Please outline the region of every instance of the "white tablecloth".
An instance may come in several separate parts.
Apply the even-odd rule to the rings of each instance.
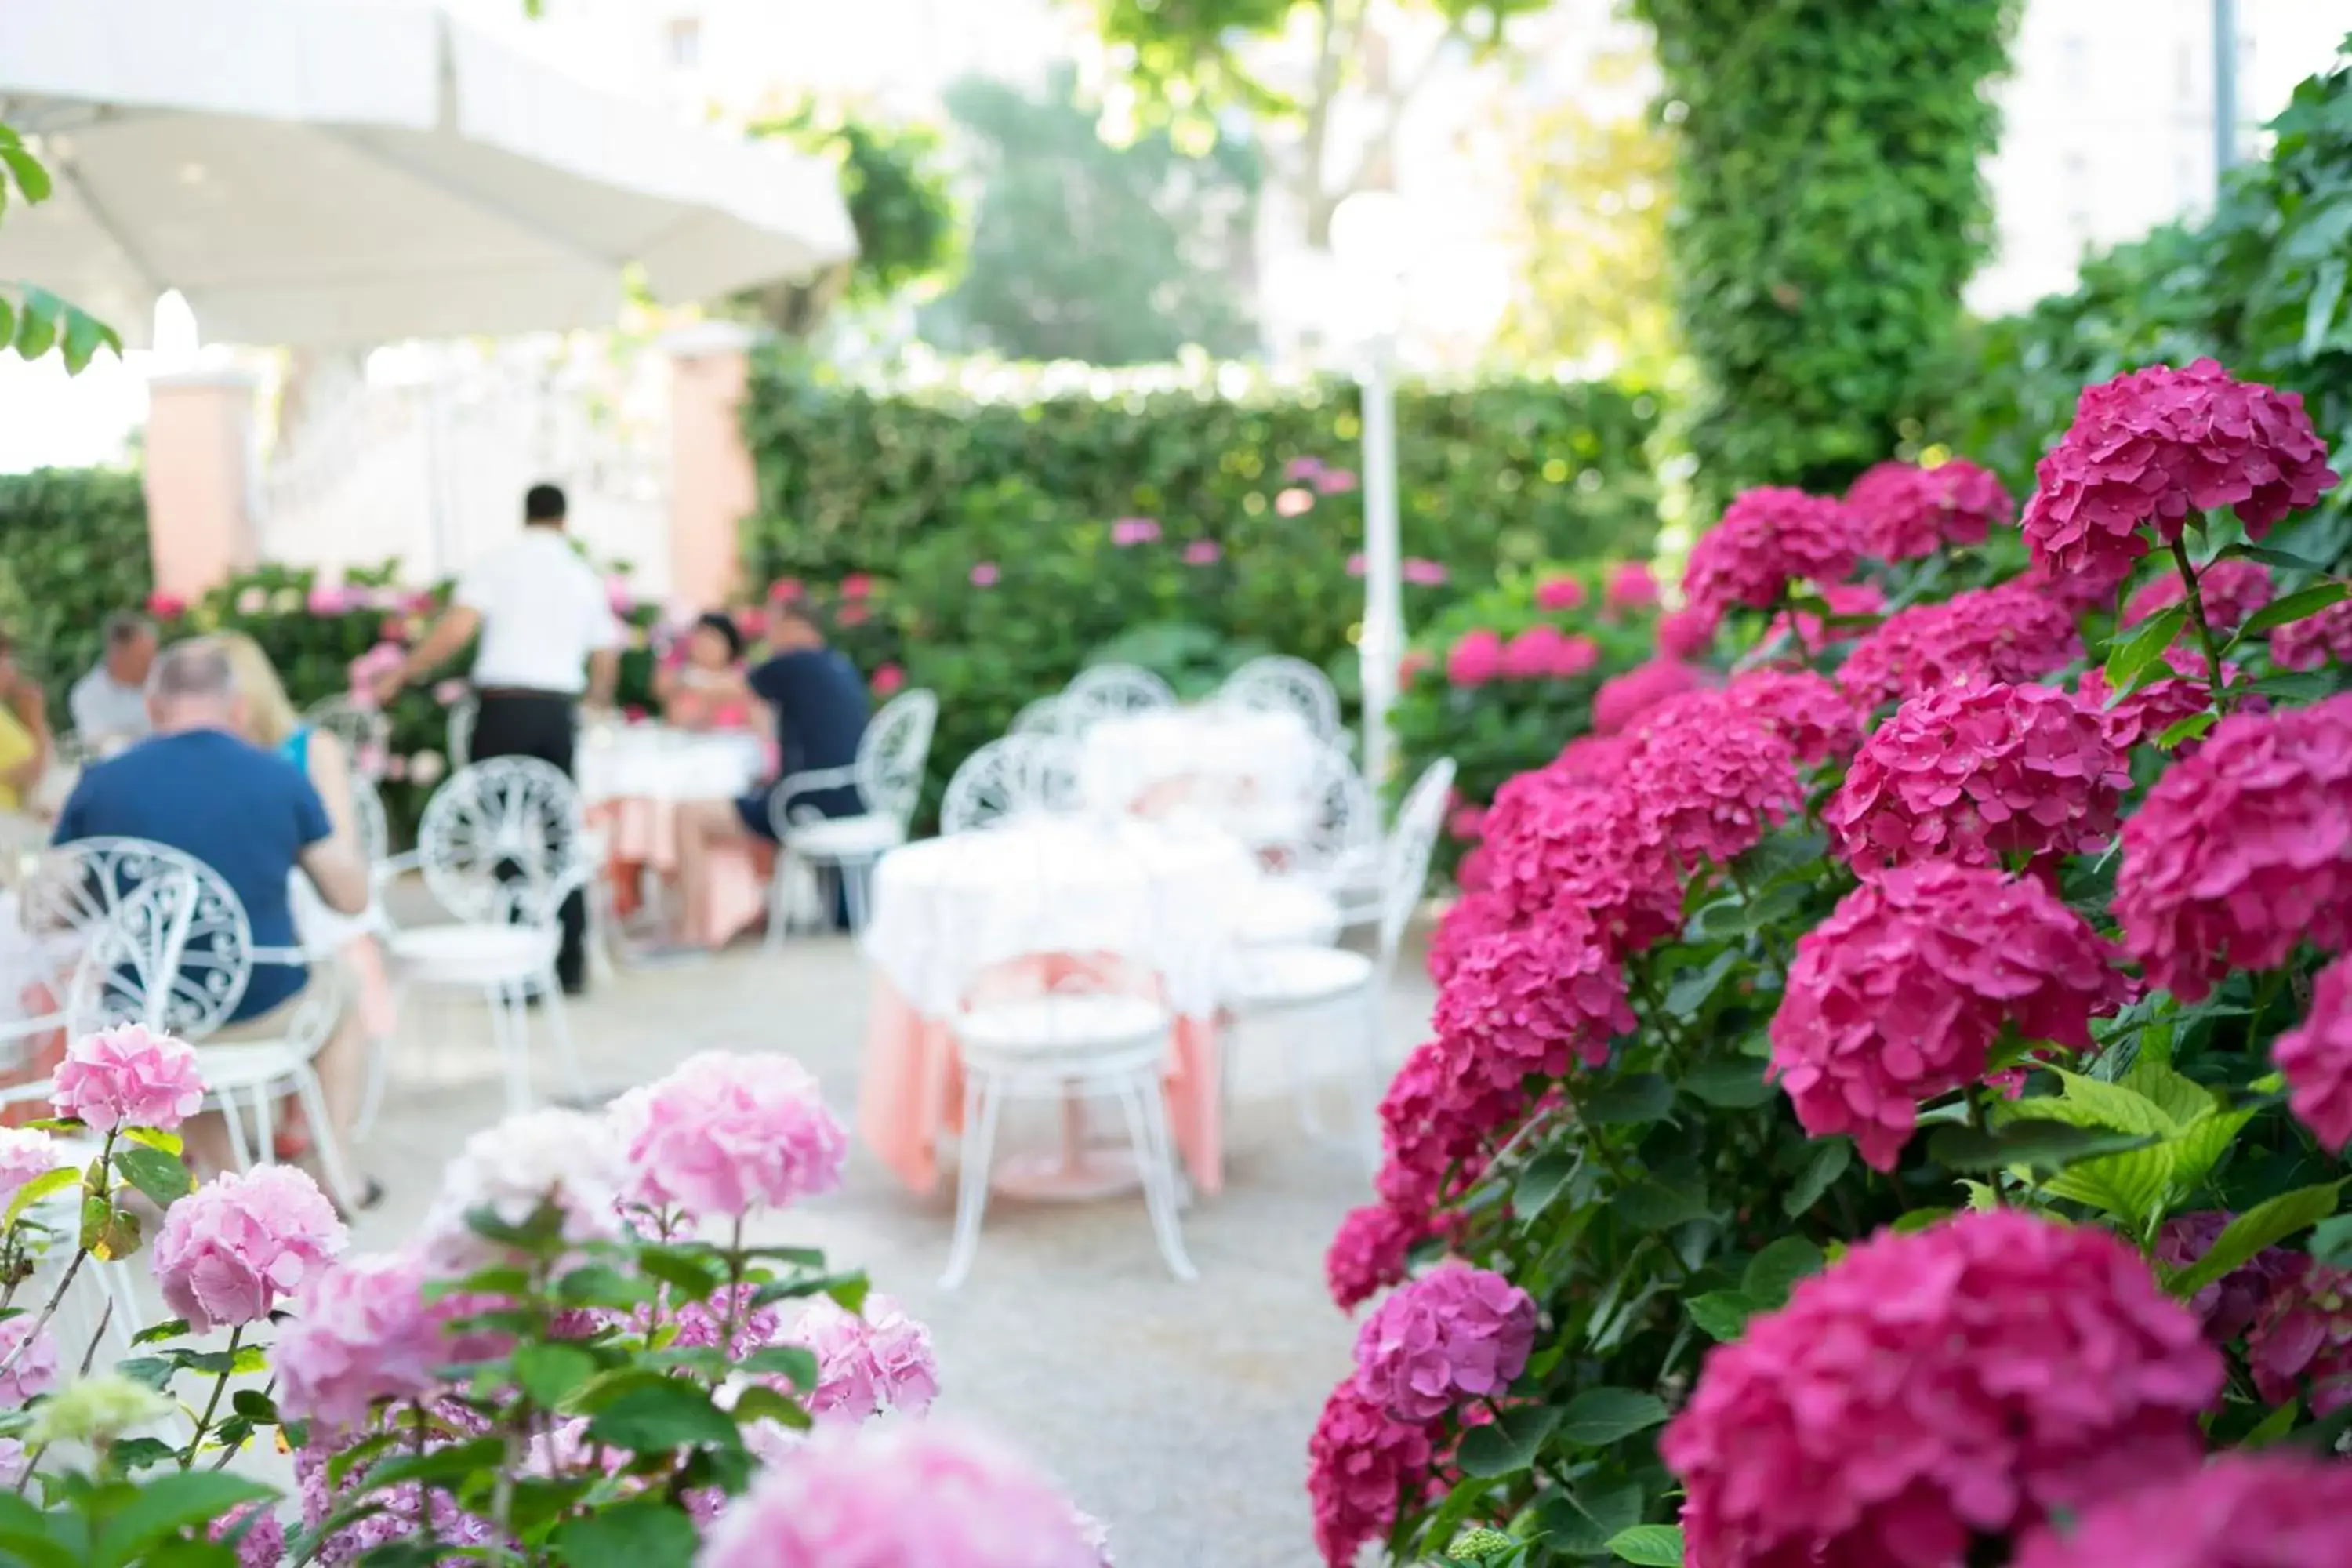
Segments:
[[[1307,722],[1294,712],[1207,706],[1148,711],[1100,721],[1080,741],[1079,782],[1081,799],[1093,810],[1152,816],[1201,816],[1253,847],[1292,843],[1308,822],[1318,742]]]
[[[1033,954],[1107,952],[1139,959],[1162,973],[1172,1010],[1192,1016],[1213,1013],[1230,968],[1236,920],[1260,876],[1246,848],[1224,834],[1139,821],[1055,817],[1012,823],[995,828],[919,842],[891,851],[879,864],[864,948],[887,980],[919,1014],[935,1019],[953,1014],[971,983],[991,967]]]
[[[583,732],[575,758],[578,781],[583,800],[590,805],[614,799],[642,799],[666,802],[732,798],[751,792],[765,772],[765,748],[759,737],[744,732],[688,733],[653,724],[591,730]]]

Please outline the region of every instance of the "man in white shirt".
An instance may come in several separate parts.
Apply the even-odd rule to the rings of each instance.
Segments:
[[[110,616],[104,626],[104,649],[101,660],[75,683],[69,694],[69,710],[79,740],[91,755],[104,755],[147,736],[152,729],[144,686],[159,646],[154,626],[143,616],[128,611]]]
[[[425,679],[479,633],[471,681],[479,705],[470,749],[475,762],[500,756],[533,756],[572,773],[578,704],[609,708],[617,679],[622,634],[602,580],[572,547],[565,533],[566,499],[558,487],[541,483],[526,492],[522,536],[473,565],[460,579],[450,608],[378,689],[384,702],[404,686]],[[576,890],[564,900],[558,976],[568,995],[584,989],[585,905]]]

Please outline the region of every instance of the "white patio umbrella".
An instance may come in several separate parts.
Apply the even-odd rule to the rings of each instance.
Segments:
[[[0,0],[0,119],[37,138],[57,189],[41,206],[13,206],[0,224],[0,274],[44,285],[113,323],[133,343],[144,338],[155,297],[178,288],[212,340],[296,346],[342,346],[402,339],[607,325],[620,305],[622,268],[635,262],[661,302],[690,302],[814,271],[855,254],[855,239],[832,167],[821,160],[672,122],[657,110],[590,88],[434,9],[368,0]]]

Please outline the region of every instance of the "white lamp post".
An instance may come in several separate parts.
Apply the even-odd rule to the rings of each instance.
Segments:
[[[1393,192],[1366,191],[1349,195],[1332,215],[1331,246],[1360,360],[1358,371],[1362,405],[1362,475],[1365,524],[1366,603],[1360,646],[1365,773],[1376,789],[1386,784],[1390,768],[1388,715],[1397,694],[1398,669],[1404,646],[1394,416],[1393,378],[1412,239],[1406,205]]]

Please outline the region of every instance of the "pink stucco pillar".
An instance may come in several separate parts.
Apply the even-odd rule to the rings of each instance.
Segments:
[[[226,367],[158,374],[150,379],[150,409],[144,445],[144,488],[149,517],[151,562],[159,593],[190,599],[256,564],[253,426],[257,379],[250,373]]]
[[[682,330],[666,341],[671,359],[670,584],[675,608],[692,614],[726,605],[738,590],[740,575],[739,525],[757,509],[757,489],[752,458],[740,427],[740,408],[747,383],[751,331],[733,323],[710,321]]]

